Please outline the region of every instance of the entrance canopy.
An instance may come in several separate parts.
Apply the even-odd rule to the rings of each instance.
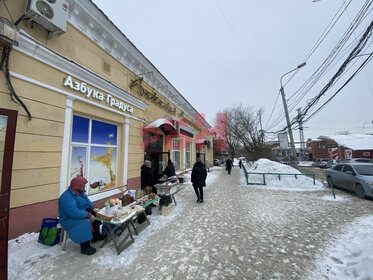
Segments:
[[[173,124],[172,123],[172,122],[166,119],[157,119],[148,125],[144,127],[144,129],[149,131],[154,131],[154,129],[160,129],[167,134],[171,132],[171,131],[175,131],[177,130]]]

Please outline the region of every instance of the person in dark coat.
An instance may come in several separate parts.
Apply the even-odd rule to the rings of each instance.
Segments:
[[[228,172],[228,174],[231,174],[231,170],[233,166],[233,163],[231,159],[229,157],[226,162],[226,169]]]
[[[157,190],[155,186],[154,186],[156,181],[154,171],[151,167],[151,161],[147,160],[145,160],[143,165],[141,167],[141,190],[143,190],[147,187],[150,186],[152,187],[152,191],[153,193],[157,193]],[[152,202],[150,205],[151,207],[155,207],[156,205],[155,206]]]
[[[142,190],[149,186],[151,186],[153,190],[154,193],[156,193],[156,189],[154,192],[155,186],[154,188],[155,182],[155,177],[153,169],[151,167],[151,163],[149,160],[145,160],[143,165],[141,167],[141,188]]]
[[[163,172],[163,174],[167,176],[168,178],[172,176],[176,176],[175,169],[174,165],[171,160],[168,160],[168,164]]]
[[[81,254],[91,255],[97,252],[95,248],[91,247],[90,242],[93,236],[90,220],[95,213],[93,210],[95,205],[90,201],[85,193],[85,185],[88,181],[82,176],[77,176],[71,180],[69,188],[61,195],[58,201],[59,216],[60,224],[67,231],[72,241],[81,245]]]
[[[242,160],[240,158],[239,163],[239,167],[241,170],[242,164]]]
[[[191,177],[191,181],[197,197],[197,203],[203,203],[203,187],[207,186],[206,185],[206,182],[207,172],[203,164],[200,160],[197,160],[193,167]]]

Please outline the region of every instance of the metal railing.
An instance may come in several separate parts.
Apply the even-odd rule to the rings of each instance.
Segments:
[[[281,176],[294,176],[296,180],[297,178],[298,180],[298,176],[312,176],[313,180],[313,184],[315,185],[315,174],[311,173],[302,173],[298,174],[290,173],[271,173],[253,172],[247,172],[245,165],[243,165],[244,172],[246,179],[247,185],[266,185],[266,175],[273,175],[277,176],[279,180],[281,180]],[[252,175],[250,174],[258,175],[262,175],[263,179],[263,181],[261,182],[249,182],[249,175]]]

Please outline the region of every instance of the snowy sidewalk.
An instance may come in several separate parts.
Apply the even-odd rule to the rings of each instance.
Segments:
[[[14,240],[10,241],[9,266],[9,279],[164,279],[306,279],[310,272],[316,270],[316,261],[323,252],[327,242],[345,230],[356,218],[373,214],[373,201],[361,200],[347,194],[347,198],[341,201],[332,201],[324,199],[325,195],[331,195],[328,189],[310,192],[279,190],[251,187],[243,184],[241,171],[236,166],[229,176],[223,168],[217,168],[209,173],[203,204],[198,204],[191,184],[176,195],[177,206],[172,205],[171,215],[165,217],[160,215],[156,208],[150,219],[151,225],[135,237],[135,242],[118,257],[112,245],[99,249],[94,256],[81,256],[79,250],[79,245],[68,241],[65,253],[58,246],[48,247],[35,242],[37,234],[20,237],[21,244]]]

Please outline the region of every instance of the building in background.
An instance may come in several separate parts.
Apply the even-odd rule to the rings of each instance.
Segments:
[[[199,113],[105,15],[91,0],[63,0],[51,1],[13,0],[6,2],[9,13],[4,9],[0,9],[0,16],[9,21],[19,19],[17,44],[12,47],[7,65],[9,76],[1,74],[0,93],[0,107],[18,111],[10,201],[9,238],[13,238],[25,232],[38,231],[43,217],[58,217],[57,200],[67,188],[71,179],[78,175],[84,175],[89,181],[86,187],[87,194],[99,207],[108,197],[119,196],[126,189],[140,188],[140,168],[145,158],[149,160],[159,176],[171,158],[179,174],[188,171],[199,156],[213,163],[212,136],[208,133],[210,126]],[[9,44],[1,43],[0,48],[4,56],[9,49]],[[14,87],[14,93],[8,88],[7,83]]]
[[[309,160],[314,160],[322,158],[346,159],[357,158],[368,158],[373,159],[373,135],[367,134],[348,134],[346,135],[341,135],[321,136],[317,139],[308,139],[306,145],[307,143],[307,154]]]

